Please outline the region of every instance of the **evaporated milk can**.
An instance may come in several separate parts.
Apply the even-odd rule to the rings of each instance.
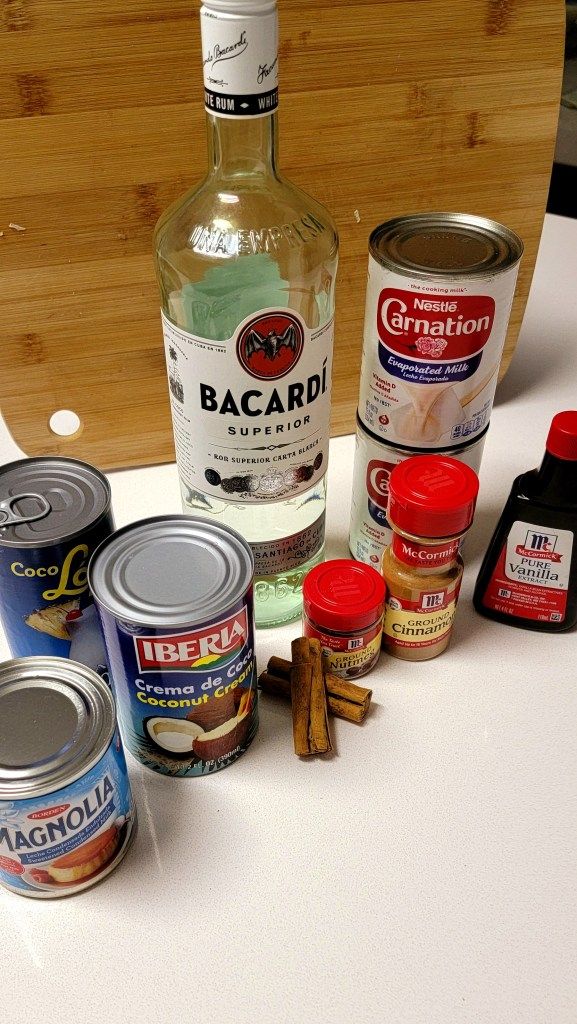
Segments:
[[[394,467],[412,456],[431,453],[395,447],[382,442],[368,431],[357,420],[353,477],[349,545],[352,556],[357,560],[371,564],[376,567],[380,566],[384,550],[391,541],[392,532],[387,516],[387,508],[389,496],[389,478]],[[441,450],[436,453],[451,457],[467,465],[478,474],[488,427],[467,445]]]
[[[116,724],[114,701],[109,687],[87,667],[63,658],[31,657],[0,663],[0,883],[17,894],[45,898],[69,895],[88,888],[109,874],[125,855],[133,835],[136,818],[124,754]]]
[[[110,487],[105,477],[93,467],[80,461],[57,457],[43,457],[22,460],[0,467],[0,615],[12,655],[16,657],[35,655],[59,656],[81,662],[101,674],[106,672],[104,646],[96,612],[88,586],[87,572],[89,559],[95,549],[113,530]]]
[[[489,422],[523,244],[513,231],[487,218],[453,213],[429,213],[396,218],[376,228],[370,236],[364,338],[358,414],[363,426],[379,439],[399,447],[431,452],[459,446],[481,435]]]
[[[102,624],[123,739],[128,749],[147,767],[169,776],[197,776],[214,772],[232,763],[245,751],[256,733],[258,720],[253,614],[253,555],[247,542],[231,528],[194,517],[173,515],[147,519],[125,527],[103,542],[91,560],[88,577]]]

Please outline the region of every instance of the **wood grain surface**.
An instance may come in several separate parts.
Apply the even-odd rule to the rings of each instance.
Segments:
[[[205,138],[197,3],[192,0],[0,0],[0,271],[0,392],[2,411],[17,443],[29,454],[58,453],[86,459],[105,469],[166,461],[174,457],[157,294],[150,251],[152,227],[165,206],[205,173]],[[526,245],[502,370],[506,367],[516,341],[532,275],[544,213],[557,123],[564,31],[563,0],[314,0],[280,0],[281,166],[285,174],[331,209],[342,237],[337,297],[333,433],[352,431],[358,388],[369,230],[400,213],[437,209],[460,210],[495,217],[520,233]],[[82,425],[73,437],[59,438],[49,429],[50,416],[62,407],[77,412]]]

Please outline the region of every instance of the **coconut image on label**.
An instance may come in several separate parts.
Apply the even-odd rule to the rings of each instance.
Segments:
[[[206,731],[195,719],[194,715],[185,719],[162,717],[151,717],[143,722],[149,738],[158,748],[174,757],[189,759],[194,756],[206,762],[222,757],[239,746],[246,740],[250,722],[249,714],[253,704],[252,694],[246,691],[239,693],[239,706],[235,715],[216,725]]]
[[[145,728],[152,742],[162,749],[176,756],[191,756],[194,740],[203,733],[203,729],[195,723],[186,720],[163,717],[152,717],[144,721]]]

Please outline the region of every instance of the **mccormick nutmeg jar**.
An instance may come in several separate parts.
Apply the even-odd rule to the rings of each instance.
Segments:
[[[305,636],[318,638],[321,644],[325,671],[344,678],[358,677],[367,673],[377,661],[381,650],[382,627],[386,589],[382,576],[371,566],[349,559],[335,559],[317,565],[306,575],[303,586],[303,631]]]
[[[443,652],[449,643],[463,571],[463,563],[459,553],[460,542],[472,522],[478,490],[478,477],[470,467],[450,457],[423,455],[406,460],[393,468],[389,481],[388,517],[393,532],[391,542],[383,554],[382,570],[388,590],[383,631],[383,646],[396,657],[414,661],[427,660]]]

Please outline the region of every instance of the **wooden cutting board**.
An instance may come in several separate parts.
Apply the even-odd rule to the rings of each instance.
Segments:
[[[0,391],[2,411],[16,442],[29,454],[56,453],[83,458],[105,468],[161,462],[174,458],[157,295],[150,250],[152,226],[165,206],[205,173],[205,139],[197,0],[0,0],[0,232]],[[280,0],[281,166],[287,175],[331,209],[342,237],[337,310],[333,432],[352,431],[357,398],[369,230],[399,213],[436,209],[459,210],[487,215],[510,225],[524,238],[525,250],[503,368],[512,354],[530,285],[544,212],[557,123],[564,31],[563,0],[313,0]],[[53,412],[72,409],[82,422],[74,436],[61,438],[48,427]]]

